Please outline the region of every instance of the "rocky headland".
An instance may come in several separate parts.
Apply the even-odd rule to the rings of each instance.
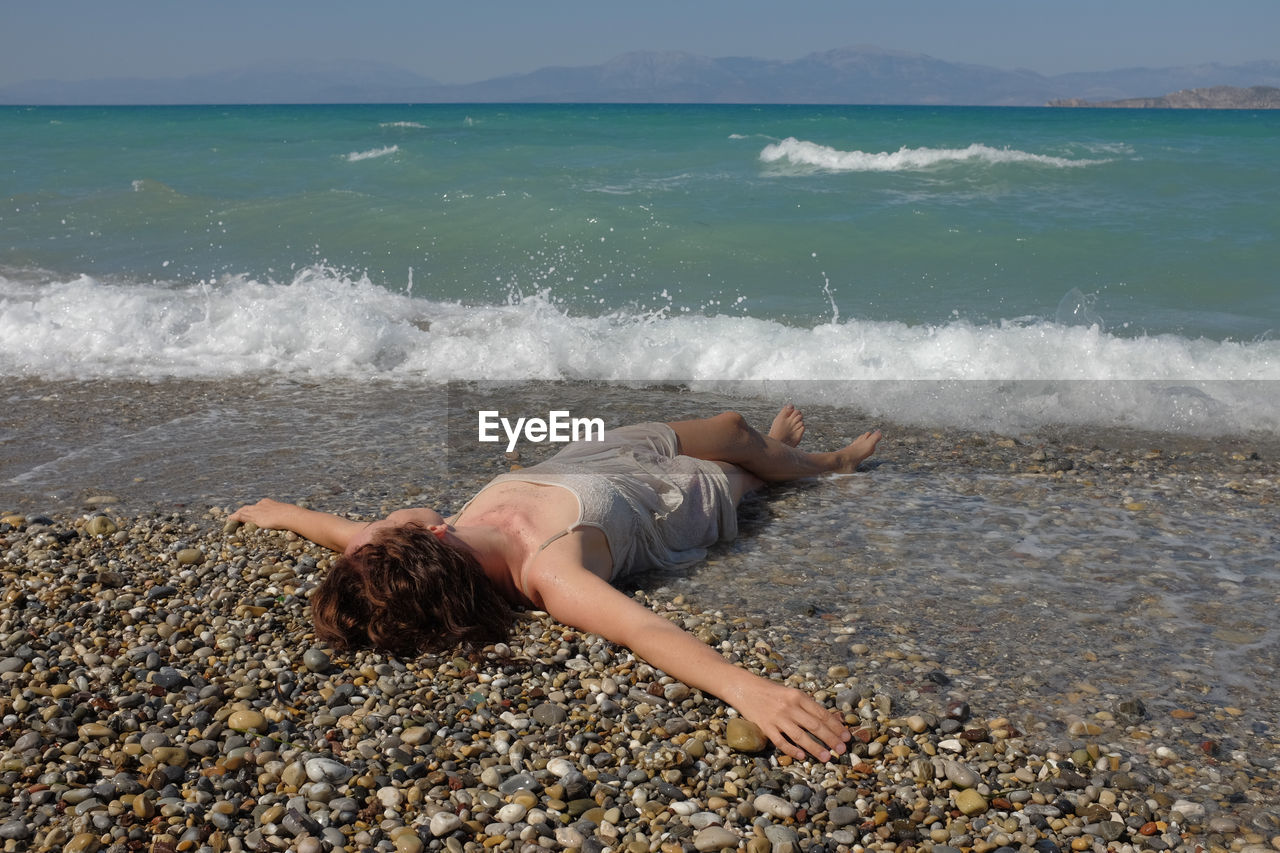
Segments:
[[[1251,110],[1280,108],[1280,87],[1256,86],[1246,88],[1227,86],[1208,87],[1183,90],[1159,97],[1123,99],[1119,100],[1095,102],[1077,98],[1062,99],[1050,101],[1047,106],[1056,107],[1160,109],[1244,109]]]

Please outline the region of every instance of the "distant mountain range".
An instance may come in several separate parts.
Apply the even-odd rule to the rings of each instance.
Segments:
[[[1219,86],[1237,87],[1280,86],[1280,61],[1258,61],[1234,65],[1210,64],[1155,69],[1137,68],[1047,76],[1035,72],[949,62],[921,54],[861,46],[816,53],[790,61],[734,57],[716,59],[679,52],[635,52],[596,66],[554,67],[467,84],[447,85],[383,62],[343,62],[304,66],[257,66],[226,72],[165,79],[36,80],[0,87],[0,104],[71,104],[456,103],[483,102],[892,104],[1034,106],[1069,99],[1088,102],[1157,97],[1160,93]]]

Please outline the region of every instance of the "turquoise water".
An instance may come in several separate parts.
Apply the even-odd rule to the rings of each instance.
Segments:
[[[375,105],[279,107],[13,108],[0,111],[0,310],[0,371],[7,375],[108,375],[116,376],[281,374],[459,378],[824,379],[1007,379],[1270,380],[1280,377],[1280,161],[1275,156],[1280,113],[879,107]],[[1277,420],[1271,411],[1242,425],[1270,430]]]

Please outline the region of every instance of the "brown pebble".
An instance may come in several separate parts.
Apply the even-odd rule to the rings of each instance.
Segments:
[[[100,847],[100,841],[97,835],[85,832],[76,835],[69,841],[63,849],[65,853],[95,853]]]
[[[972,816],[987,811],[988,804],[984,797],[977,791],[973,789],[966,789],[955,793],[955,805],[965,816]]]
[[[729,720],[726,730],[725,740],[729,747],[737,751],[751,753],[759,752],[767,747],[769,742],[764,735],[761,729],[754,723],[739,717]]]
[[[227,726],[233,730],[242,731],[265,732],[267,727],[267,722],[263,714],[255,710],[247,709],[233,712],[228,718]]]
[[[851,733],[853,737],[862,743],[868,743],[876,737],[875,731],[871,728],[867,726],[862,726],[853,729]]]

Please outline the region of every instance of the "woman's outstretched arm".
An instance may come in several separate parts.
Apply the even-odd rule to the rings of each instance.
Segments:
[[[253,523],[262,528],[290,530],[319,545],[340,552],[344,551],[349,541],[367,525],[337,516],[303,508],[296,505],[265,498],[256,503],[242,507],[230,516],[231,520]]]
[[[845,751],[850,734],[837,714],[820,706],[810,695],[756,675],[732,663],[677,625],[639,604],[584,567],[558,565],[529,566],[529,578],[544,608],[557,620],[626,646],[651,664],[684,683],[718,696],[759,727],[779,749],[803,761],[806,752],[825,762]]]

